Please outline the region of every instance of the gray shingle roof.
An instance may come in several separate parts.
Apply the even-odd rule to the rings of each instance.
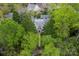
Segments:
[[[29,3],[27,7],[28,10],[33,10],[36,5],[37,5],[42,9],[49,7],[48,6],[48,4],[44,3]]]

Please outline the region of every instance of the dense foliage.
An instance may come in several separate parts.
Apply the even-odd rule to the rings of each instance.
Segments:
[[[24,35],[24,40],[23,40],[21,45],[22,51],[21,49],[20,55],[32,55],[33,51],[36,49],[38,42],[38,35],[31,32],[28,32],[27,35]]]
[[[55,42],[55,46],[59,48],[60,48],[61,52],[60,56],[61,55],[78,55],[79,53],[79,51],[77,49],[78,44],[79,44],[77,40],[79,39],[78,34],[79,36],[79,31],[78,33],[79,29],[79,26],[78,28],[79,24],[79,13],[77,12],[76,11],[72,6],[72,5],[65,4],[61,4],[60,8],[59,8],[55,10],[52,11],[54,12],[49,11],[49,13],[51,16],[51,18],[49,22],[45,25],[44,30],[45,28],[45,33],[47,33],[51,34],[52,37],[56,39],[54,40],[58,40],[56,41]],[[58,38],[60,39],[57,39]]]
[[[48,56],[68,56],[77,55],[75,56],[79,55],[79,4],[48,4],[49,8],[48,7],[45,11],[39,12],[34,12],[32,11],[30,12],[26,10],[26,11],[22,13],[22,10],[20,14],[18,11],[19,10],[23,8],[24,6],[24,8],[29,4],[0,4],[1,7],[0,12],[0,55],[7,55],[11,56],[12,54],[12,56],[16,55],[25,56],[40,55],[43,56],[41,55]],[[37,33],[35,26],[32,20],[31,16],[33,16],[37,18],[41,18],[40,17],[42,13],[43,15],[48,14],[49,16],[49,20],[44,26],[43,32],[40,35],[40,37],[39,37],[39,33]],[[5,19],[5,14],[9,14],[7,13],[13,13],[13,15],[12,19],[6,18]],[[41,45],[39,48],[38,44],[39,46],[39,39],[40,39]]]
[[[35,29],[36,31],[34,23],[32,22],[31,17],[29,13],[26,13],[21,15],[21,21],[22,19],[21,23],[24,28],[25,28],[26,32],[30,31],[31,32],[36,32]]]
[[[8,20],[6,19],[5,21],[1,22],[0,27],[0,53],[3,55],[16,55],[16,51],[18,54],[19,50],[20,46],[19,47],[20,43],[20,42],[23,38],[24,32],[24,28],[23,27],[12,20]]]

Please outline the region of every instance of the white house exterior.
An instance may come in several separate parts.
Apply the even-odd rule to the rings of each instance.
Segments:
[[[46,23],[48,22],[49,18],[49,16],[47,15],[41,15],[41,18],[34,18],[32,15],[31,19],[32,17],[32,21],[35,25],[37,32],[41,32],[39,33],[43,32],[43,28]]]
[[[43,19],[35,19],[34,23],[36,27],[37,32],[41,33],[43,29],[45,23]]]
[[[32,11],[34,9],[35,5],[33,4],[28,4],[27,9],[28,11]]]
[[[34,11],[40,11],[42,9],[37,5],[36,4],[33,10]]]

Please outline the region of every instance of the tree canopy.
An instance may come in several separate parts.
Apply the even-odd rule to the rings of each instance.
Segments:
[[[29,9],[28,12],[26,6],[28,6],[28,4],[0,4],[0,55],[9,56],[16,56],[14,55],[19,56],[19,55],[22,56],[51,56],[78,56],[79,54],[79,8],[79,4],[70,4],[72,3],[67,4],[66,2],[66,4],[60,3],[62,4],[54,3],[50,3],[52,4],[48,4],[48,8],[45,9],[47,10],[41,11],[39,12],[41,13],[31,11],[29,13]],[[40,17],[42,16],[40,15],[44,16],[47,15],[50,17],[46,18],[50,20],[45,24],[43,28],[43,32],[41,33],[37,33],[34,22],[32,21],[32,17],[34,17],[38,19],[44,19]],[[9,13],[12,13],[12,18],[10,19],[7,17],[4,16]],[[18,12],[18,11],[23,8],[25,9],[25,12],[21,13]],[[41,42],[39,48],[39,41]],[[36,5],[35,3],[34,5]],[[22,9],[21,11],[23,11]]]

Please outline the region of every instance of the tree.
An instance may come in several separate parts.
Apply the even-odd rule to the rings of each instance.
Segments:
[[[54,14],[54,18],[53,19],[55,22],[54,26],[55,30],[57,36],[64,38],[68,37],[69,35],[70,28],[71,28],[74,23],[76,23],[76,22],[78,19],[78,13],[76,13],[74,8],[72,6],[68,5],[63,5],[62,7],[56,10],[55,10],[53,14]]]
[[[20,55],[31,56],[32,55],[34,50],[37,48],[38,42],[38,38],[37,34],[36,34],[32,32],[28,32],[25,36],[24,34],[24,40],[22,41],[21,48],[24,50],[21,50]]]
[[[55,38],[55,40],[53,41],[55,46],[55,47],[60,48],[60,55],[78,55],[78,53],[77,53],[77,47],[73,45],[77,45],[78,46],[76,43],[74,44],[74,42],[77,42],[76,40],[73,40],[77,38],[73,38],[75,36],[75,37],[78,37],[78,30],[79,30],[78,24],[79,25],[79,20],[78,19],[79,19],[79,17],[78,18],[79,14],[76,12],[76,10],[70,5],[69,4],[62,4],[60,5],[60,8],[54,9],[54,10],[53,9],[48,11],[51,18],[50,19],[47,24],[45,25],[44,30],[46,34],[48,33],[51,34],[53,38]],[[72,34],[74,31],[77,35]],[[73,39],[70,39],[72,37]],[[71,36],[71,34],[73,35]],[[70,41],[72,41],[71,43]],[[72,45],[72,48],[71,48]],[[63,53],[62,53],[63,50]],[[69,41],[69,40],[71,40]],[[69,42],[67,43],[67,42]],[[64,48],[65,48],[65,49]],[[74,50],[74,51],[73,51]],[[72,52],[71,52],[72,51]]]
[[[3,19],[3,13],[4,12],[0,11],[0,23]]]
[[[54,30],[53,25],[54,27],[53,23],[54,25],[54,22],[50,17],[49,20],[45,25],[44,28],[44,32],[41,34],[50,35],[52,34],[53,36]]]
[[[78,13],[75,12],[75,9],[71,6],[70,5],[64,4],[63,5],[60,5],[60,8],[59,9],[57,9],[51,12],[50,10],[49,12],[51,17],[49,22],[47,23],[47,25],[45,26],[45,31],[50,33],[50,34],[52,34],[52,36],[61,37],[61,38],[65,38],[69,36],[70,27],[72,27],[72,24],[74,24],[78,20]],[[54,32],[56,32],[54,33]],[[54,34],[54,35],[53,35]]]
[[[18,52],[19,54],[20,48],[20,44],[22,43],[20,43],[23,38],[23,36],[25,32],[23,27],[14,21],[12,20],[6,20],[8,19],[4,20],[5,21],[1,22],[0,27],[0,49],[2,49],[2,51],[0,51],[0,54],[5,55],[17,55]]]
[[[52,42],[52,44],[54,39],[50,36],[52,35],[42,35],[41,39],[42,45],[43,48],[45,45],[50,43],[51,42]]]
[[[76,53],[77,51],[76,51],[77,50],[76,47],[74,48],[74,45],[73,44],[74,44],[74,41],[73,40],[71,40],[72,42],[69,41],[70,39],[69,38],[71,34],[70,34],[71,31],[73,32],[72,30],[75,29],[76,26],[75,26],[76,23],[78,25],[79,20],[78,19],[79,17],[78,17],[78,13],[77,12],[75,12],[75,9],[71,5],[68,5],[66,4],[66,5],[61,6],[62,7],[54,11],[53,14],[54,15],[54,18],[53,19],[56,22],[54,23],[55,32],[57,36],[55,36],[61,38],[62,41],[60,41],[62,43],[60,44],[61,46],[59,46],[61,48],[61,51],[63,51],[63,53],[65,53],[65,54],[62,54],[62,52],[61,53],[62,55],[76,55]],[[72,50],[74,49],[75,50],[75,53]],[[75,26],[73,29],[73,26]],[[58,42],[56,44],[58,44]],[[68,41],[69,43],[67,43]],[[62,49],[65,48],[65,49]],[[75,38],[75,39],[77,39]],[[64,45],[66,45],[64,46]],[[77,27],[78,28],[78,27]],[[77,41],[76,41],[77,42]],[[65,43],[65,44],[64,43]],[[76,45],[76,44],[75,44]],[[72,47],[72,48],[71,48]],[[63,50],[64,50],[64,51]],[[71,52],[72,51],[72,52]]]
[[[42,55],[49,56],[59,56],[60,54],[59,49],[55,47],[54,47],[52,43],[48,43],[50,44],[45,45],[44,50],[42,54]]]
[[[8,4],[4,3],[6,4],[2,4],[2,8],[1,9],[4,15],[10,12],[10,10],[8,6]]]
[[[78,40],[79,41],[77,38],[78,37],[70,37],[70,38],[64,41],[63,40],[63,45],[62,46],[64,47],[61,47],[61,55],[70,56],[74,56],[72,55],[77,56],[79,55],[79,50],[78,52],[79,47],[78,43],[79,44]],[[63,52],[63,53],[62,54],[62,52]]]
[[[78,13],[79,11],[79,6],[78,8],[79,4],[70,4]]]
[[[31,17],[29,13],[25,13],[22,15],[22,19],[21,23],[24,28],[25,28],[26,32],[30,31],[33,32],[31,31],[36,32],[34,23],[32,22]]]
[[[43,36],[42,39],[42,44],[43,48],[42,55],[49,56],[56,56],[60,55],[60,51],[58,47],[57,49],[54,44],[55,39],[53,38],[49,35],[45,36]]]
[[[21,23],[20,18],[20,16],[18,12],[14,10],[13,13],[13,20],[17,22],[17,23]]]

